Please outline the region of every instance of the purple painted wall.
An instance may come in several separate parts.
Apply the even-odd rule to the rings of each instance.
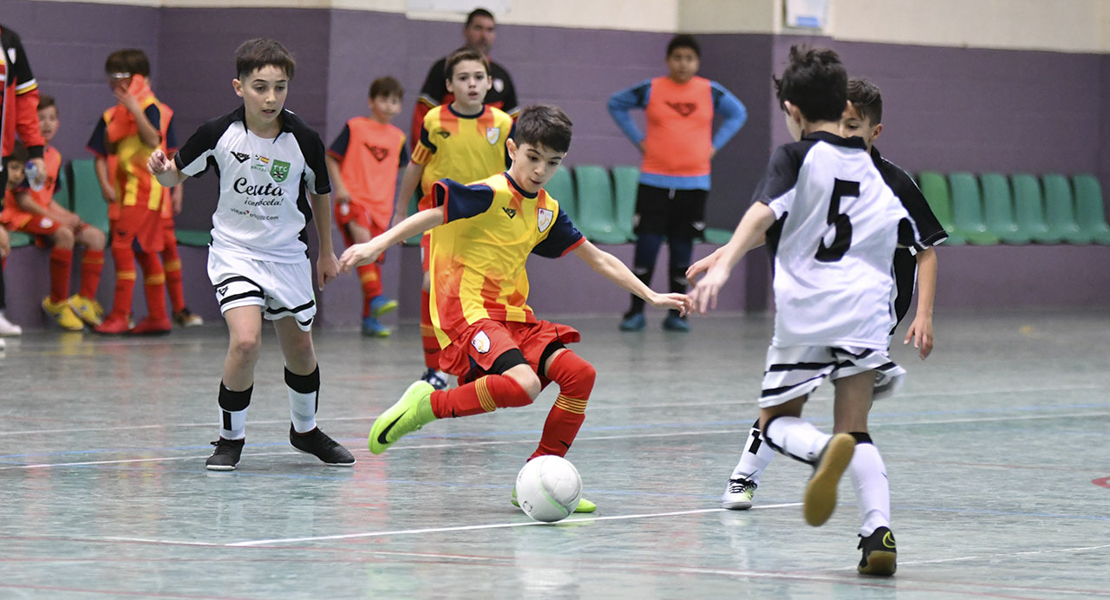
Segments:
[[[709,206],[709,225],[731,229],[745,209],[771,149],[788,139],[770,86],[770,74],[781,71],[790,44],[805,41],[838,49],[853,75],[866,75],[884,88],[886,127],[879,145],[889,157],[910,170],[1099,173],[1105,187],[1110,184],[1110,102],[1106,101],[1110,64],[1109,56],[890,45],[783,36],[718,34],[699,36],[703,49],[702,74],[725,85],[747,105],[749,122],[714,161],[714,187]],[[460,24],[411,20],[396,14],[314,9],[162,9],[94,4],[5,0],[2,21],[21,33],[43,92],[57,96],[63,122],[56,144],[67,158],[88,158],[84,145],[100,112],[114,102],[101,75],[104,57],[114,49],[140,46],[151,56],[155,92],[176,111],[175,124],[182,141],[203,121],[232,109],[239,104],[231,89],[233,50],[245,38],[264,35],[284,41],[300,63],[287,105],[320,130],[328,144],[351,116],[365,114],[368,81],[385,73],[398,77],[406,88],[406,107],[396,124],[408,132],[412,107],[429,64],[461,43]],[[670,34],[502,25],[493,56],[513,73],[522,103],[553,102],[568,110],[577,131],[567,164],[637,164],[640,156],[609,118],[604,104],[612,92],[666,71],[662,54]],[[1100,248],[942,248],[939,306],[1106,303],[1110,295],[1110,255]],[[540,312],[619,313],[627,302],[622,291],[594,292],[593,274],[573,259],[534,265],[533,296]],[[41,322],[37,298],[45,291],[45,252],[29,248],[18,250],[9,267],[9,302],[16,317],[31,326]],[[385,266],[385,290],[403,301],[402,317],[415,316],[418,274],[414,248],[391,252]],[[361,302],[357,280],[344,277],[320,296],[322,326],[354,325]],[[760,309],[768,305],[769,262],[764,254],[753,256],[735,277],[735,308]],[[216,198],[214,176],[186,183],[187,212],[178,218],[179,228],[207,229]],[[218,318],[204,269],[204,249],[184,249],[188,303],[208,318]],[[1047,272],[1062,278],[1056,292],[1037,291]],[[109,302],[113,283],[109,260],[99,295]],[[1059,292],[1067,281],[1084,281],[1087,287],[1072,294]],[[610,248],[628,260],[630,246]],[[567,280],[582,280],[583,287],[561,285]],[[141,292],[135,302],[141,316]]]

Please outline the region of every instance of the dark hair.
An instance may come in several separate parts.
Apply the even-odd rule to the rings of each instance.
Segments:
[[[454,67],[461,62],[469,60],[480,62],[484,67],[488,76],[490,68],[488,59],[478,51],[465,47],[459,49],[452,53],[446,58],[444,70],[445,79],[449,80],[453,79]]]
[[[568,151],[572,135],[572,123],[564,111],[556,106],[547,104],[529,105],[521,111],[516,123],[513,139],[516,144],[529,144],[535,146],[542,146],[556,152],[564,153]]]
[[[817,49],[804,46],[792,46],[790,50],[789,61],[781,79],[773,77],[776,94],[781,106],[787,101],[799,108],[806,121],[839,121],[847,104],[847,73],[836,52],[830,49]]]
[[[476,8],[468,14],[464,27],[469,27],[473,22],[475,18],[482,17],[488,18],[495,21],[494,15],[486,9],[482,8]]]
[[[668,44],[667,49],[667,54],[668,58],[677,48],[688,48],[692,50],[700,60],[700,47],[694,36],[687,34],[678,34],[673,37]]]
[[[390,76],[386,76],[374,80],[369,87],[369,96],[371,99],[385,96],[395,96],[403,98],[404,90],[400,83],[394,78]]]
[[[15,162],[26,164],[30,159],[30,155],[24,144],[20,140],[16,140],[14,143],[11,154],[6,159],[6,163]]]
[[[264,38],[256,38],[243,42],[235,52],[236,64],[236,72],[239,79],[244,79],[256,70],[268,66],[273,66],[282,70],[289,79],[294,78],[295,66],[295,61],[287,49],[277,41]]]
[[[111,53],[107,58],[105,64],[105,73],[109,74],[118,73],[129,73],[132,75],[141,75],[148,78],[150,74],[150,65],[148,57],[143,50],[135,48],[125,48]]]
[[[848,100],[859,113],[861,117],[866,118],[872,126],[882,123],[882,96],[879,87],[873,83],[863,78],[853,78],[848,81],[847,88]]]
[[[44,94],[40,94],[38,103],[37,110],[40,111],[47,108],[54,107],[57,112],[57,107],[56,102],[54,97],[49,95]]]

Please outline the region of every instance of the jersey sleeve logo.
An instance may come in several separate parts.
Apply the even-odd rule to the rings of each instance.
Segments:
[[[505,87],[505,82],[500,78],[493,78],[492,84],[495,91],[499,93],[503,92]]]
[[[538,228],[541,233],[545,232],[550,226],[554,217],[554,212],[548,209],[540,208],[539,207],[537,215],[537,224]]]
[[[15,48],[8,48],[7,53],[11,63],[14,65],[17,61],[17,52]]]
[[[669,101],[664,103],[684,117],[687,117],[697,110],[697,103],[687,102],[671,102]]]
[[[483,331],[479,331],[474,337],[471,342],[475,349],[481,354],[485,354],[489,352],[491,348],[491,342],[487,334]]]
[[[278,183],[281,183],[285,181],[289,173],[291,165],[287,162],[274,159],[270,170],[270,174],[274,181]]]
[[[490,145],[496,145],[500,139],[502,130],[498,127],[490,127],[486,129],[486,138]]]

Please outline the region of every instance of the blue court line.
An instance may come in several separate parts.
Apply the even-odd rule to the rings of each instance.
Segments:
[[[1076,404],[1046,406],[1042,405],[1010,407],[891,413],[872,413],[872,421],[875,427],[883,426],[883,419],[894,418],[987,414],[1000,414],[1015,411],[1021,412],[1054,411],[1065,409],[1110,408],[1110,403],[1084,403]],[[0,464],[23,464],[9,459],[37,457],[94,455],[107,453],[185,451],[208,449],[210,445],[169,447],[98,449],[0,455]],[[751,426],[752,419],[736,420],[645,424],[583,427],[580,432],[602,432],[659,429],[741,426]],[[405,436],[410,439],[434,440],[439,439],[470,439],[533,435],[541,433],[541,429],[424,435]],[[251,443],[252,448],[286,447],[288,442]],[[831,422],[831,415],[807,420],[819,425]],[[348,438],[340,441],[351,443],[355,441],[362,442],[364,438]]]

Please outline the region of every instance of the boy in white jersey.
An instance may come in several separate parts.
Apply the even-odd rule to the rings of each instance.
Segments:
[[[822,526],[835,510],[838,481],[849,470],[862,514],[859,573],[888,576],[896,570],[896,548],[890,528],[889,489],[882,459],[867,433],[867,416],[873,399],[893,394],[906,373],[887,356],[887,341],[894,319],[889,306],[895,288],[890,266],[897,246],[917,243],[916,231],[908,214],[875,167],[860,138],[840,138],[839,120],[847,105],[847,74],[835,51],[791,47],[790,62],[776,88],[792,136],[797,142],[778,147],[754,196],[755,201],[722,251],[695,263],[689,270],[690,277],[705,273],[692,294],[701,313],[715,305],[717,295],[733,267],[747,251],[766,241],[775,257],[774,289],[776,304],[775,332],[768,353],[760,403],[763,438],[775,450],[814,466],[814,473],[806,488],[803,513],[808,524]],[[827,377],[835,383],[834,435],[824,434],[800,416],[807,397]]]
[[[929,356],[933,347],[933,332],[932,317],[937,276],[937,259],[934,246],[944,241],[947,235],[929,206],[927,201],[909,174],[882,156],[873,144],[882,132],[882,96],[879,87],[866,79],[853,78],[848,81],[849,106],[840,122],[842,137],[861,137],[884,180],[897,196],[912,218],[920,237],[919,246],[897,249],[893,263],[897,294],[892,302],[897,325],[908,313],[916,285],[919,291],[916,314],[904,337],[903,343],[908,345],[912,339],[922,361]],[[746,438],[741,458],[732,472],[722,498],[722,507],[731,510],[749,510],[762,473],[774,457],[775,451],[763,442],[758,418]]]
[[[231,471],[238,465],[245,438],[245,422],[254,382],[254,367],[260,355],[262,318],[273,321],[285,361],[285,376],[291,407],[290,443],[298,450],[314,455],[330,466],[351,466],[356,462],[349,451],[318,429],[315,419],[320,378],[310,330],[316,310],[307,245],[307,223],[315,216],[320,251],[317,267],[320,288],[336,277],[340,266],[332,250],[330,185],[325,160],[325,150],[319,135],[283,106],[296,63],[282,45],[266,38],[244,41],[235,54],[238,78],[233,81],[234,90],[245,102],[238,110],[203,124],[170,161],[161,150],[152,155],[148,167],[163,185],[173,186],[215,164],[220,182],[220,197],[213,221],[208,271],[231,336],[219,393],[221,416],[220,437],[205,466],[210,470]],[[312,205],[305,201],[306,190]]]

